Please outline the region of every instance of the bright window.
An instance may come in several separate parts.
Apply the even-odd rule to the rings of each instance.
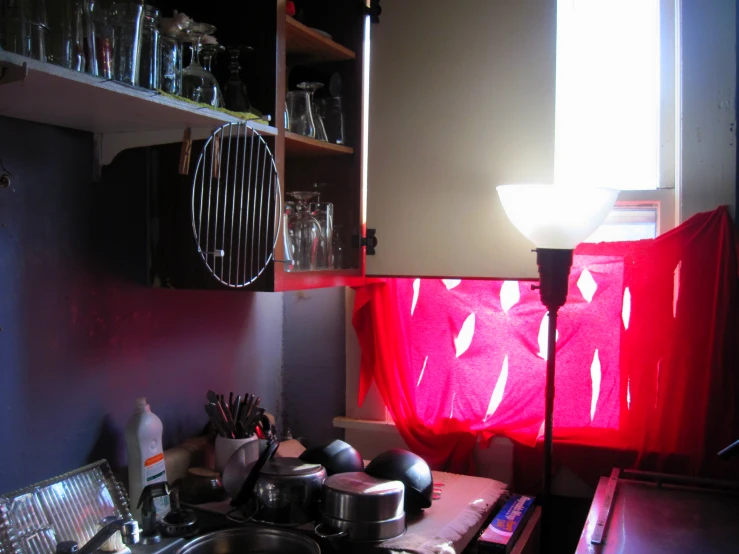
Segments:
[[[555,178],[557,182],[625,189],[654,189],[659,187],[660,163],[660,35],[659,0],[559,0],[557,16],[556,129]]]

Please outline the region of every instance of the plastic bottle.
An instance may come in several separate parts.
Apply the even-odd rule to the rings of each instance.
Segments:
[[[163,428],[161,420],[152,412],[145,398],[137,398],[135,406],[135,412],[126,425],[125,434],[128,456],[129,495],[131,511],[134,518],[141,523],[141,512],[137,505],[145,486],[155,483],[167,481],[162,444],[162,434]],[[169,500],[167,496],[154,499],[158,520],[169,512]]]

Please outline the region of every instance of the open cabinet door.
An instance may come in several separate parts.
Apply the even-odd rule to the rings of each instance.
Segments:
[[[501,183],[552,183],[554,170],[554,118],[556,42],[556,0],[460,0],[383,0],[380,24],[371,26],[367,214],[367,229],[376,229],[377,253],[366,257],[366,275],[490,278],[534,278],[538,276],[532,246],[507,220],[494,188]]]

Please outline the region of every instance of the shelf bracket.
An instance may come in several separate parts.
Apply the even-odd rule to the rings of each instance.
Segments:
[[[0,64],[0,86],[10,84],[16,82],[23,82],[26,78],[28,74],[28,65],[24,63],[20,65],[4,62]]]
[[[376,235],[376,229],[371,229],[367,228],[366,231],[366,237],[361,237],[358,235],[354,235],[352,238],[352,247],[357,248],[366,247],[366,255],[375,255],[378,242]]]

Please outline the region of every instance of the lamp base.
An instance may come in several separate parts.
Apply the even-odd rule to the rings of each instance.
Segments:
[[[565,304],[568,292],[568,280],[573,260],[573,250],[556,249],[536,248],[537,262],[540,279],[540,296],[542,304],[552,311],[556,311]]]

